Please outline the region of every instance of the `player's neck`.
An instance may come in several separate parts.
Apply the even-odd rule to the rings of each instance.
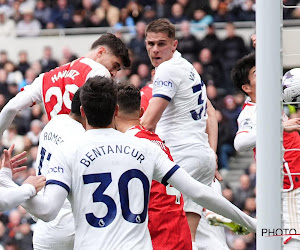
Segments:
[[[140,120],[136,118],[134,119],[129,118],[125,119],[117,119],[116,122],[116,129],[120,131],[121,132],[125,133],[128,129],[135,126],[139,126],[140,124]]]

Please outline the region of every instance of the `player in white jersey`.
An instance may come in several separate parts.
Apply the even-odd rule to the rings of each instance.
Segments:
[[[78,89],[73,98],[71,106],[71,111],[69,115],[63,114],[55,116],[44,128],[40,134],[38,152],[36,163],[37,168],[36,170],[36,174],[46,176],[51,169],[49,169],[49,162],[58,145],[65,143],[85,131],[83,118],[81,117],[80,110],[81,103],[79,97],[80,89]],[[70,202],[66,199],[62,208],[55,219],[50,222],[45,222],[41,220],[38,220],[35,227],[33,237],[33,246],[35,250],[53,250],[57,249],[72,250],[74,247],[74,242],[75,228],[73,215]],[[59,171],[59,166],[58,169],[53,171]]]
[[[215,158],[215,153],[209,145],[206,125],[208,117],[207,112],[207,108],[214,109],[207,98],[205,86],[199,75],[191,63],[184,59],[176,49],[178,42],[175,38],[175,27],[166,19],[157,19],[150,23],[146,30],[146,46],[148,54],[153,66],[156,67],[153,82],[153,91],[152,98],[146,111],[141,120],[141,124],[151,131],[155,131],[158,135],[168,146],[175,161],[181,166],[193,177],[197,180],[206,185],[210,185],[214,177],[216,165]],[[195,235],[201,214],[203,208],[184,195],[184,210],[186,211],[193,241],[195,241]],[[213,135],[217,135],[217,126],[216,129],[210,131]]]
[[[88,78],[95,76],[99,76],[114,77],[121,68],[122,67],[130,67],[130,61],[127,48],[123,42],[114,35],[108,33],[103,35],[92,44],[91,49],[86,56],[75,60],[67,64],[63,65],[41,75],[35,79],[31,85],[25,86],[24,90],[19,93],[7,103],[0,113],[0,139],[4,131],[12,121],[17,113],[17,112],[33,105],[36,103],[43,103],[49,120],[57,114],[67,114],[70,112],[72,97],[79,87],[83,85]]]
[[[10,181],[6,181],[12,179],[12,174],[25,170],[25,166],[21,167],[17,167],[27,161],[27,158],[23,156],[25,156],[27,152],[23,152],[13,157],[11,157],[14,148],[13,144],[8,150],[4,149],[4,157],[1,164],[0,177],[0,212],[10,209],[17,206],[21,203],[33,196],[40,190],[44,187],[45,183],[45,177],[39,176],[40,177],[31,176],[26,179],[21,186],[17,186],[12,188],[9,188],[12,186]]]
[[[113,129],[114,123],[113,116],[118,112],[116,84],[111,78],[95,77],[90,79],[83,85],[80,95],[82,105],[81,114],[86,120],[86,131],[83,136],[77,137],[75,141],[59,145],[50,162],[45,191],[42,196],[35,196],[23,205],[30,213],[46,221],[53,220],[62,206],[66,197],[70,200],[75,220],[75,242],[74,249],[152,249],[151,242],[147,226],[147,210],[150,186],[152,178],[166,185],[169,183],[182,192],[190,196],[197,202],[209,209],[225,216],[247,227],[252,231],[256,231],[256,220],[245,214],[223,197],[216,193],[209,187],[195,180],[175,163],[169,160],[166,154],[155,144],[147,140],[126,135]]]

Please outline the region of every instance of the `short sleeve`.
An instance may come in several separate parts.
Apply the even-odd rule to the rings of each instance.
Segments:
[[[153,83],[153,92],[152,96],[155,97],[160,97],[165,99],[170,102],[176,93],[177,89],[175,78],[176,76],[175,72],[170,69],[170,65],[166,64],[167,63],[162,63],[161,65],[157,67],[154,78]]]
[[[176,171],[179,167],[178,165],[169,159],[165,152],[162,150],[161,149],[159,146],[153,145],[153,151],[155,155],[154,156],[156,160],[155,168],[153,176],[153,179],[165,185],[168,185],[168,180]]]
[[[71,189],[71,166],[72,162],[71,161],[70,155],[73,155],[71,151],[68,146],[69,143],[65,143],[64,145],[59,145],[57,149],[52,155],[51,158],[49,165],[49,169],[47,174],[46,176],[47,182],[46,180],[46,185],[54,184],[63,187],[69,193]]]
[[[32,100],[33,104],[36,103],[40,103],[43,101],[42,88],[43,84],[43,80],[44,74],[40,74],[30,85],[26,85],[23,90],[24,91],[28,94],[29,94]]]

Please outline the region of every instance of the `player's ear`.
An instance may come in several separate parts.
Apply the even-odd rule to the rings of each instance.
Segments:
[[[178,44],[178,40],[174,40],[173,42],[173,46],[172,51],[174,53],[176,49]]]
[[[114,116],[118,116],[119,110],[119,105],[117,103],[116,108],[114,114]]]
[[[80,112],[82,117],[85,118],[86,118],[86,116],[84,110],[82,106],[80,106]]]
[[[139,118],[141,118],[143,115],[145,111],[144,107],[141,107],[140,110]]]
[[[106,51],[105,47],[101,46],[97,49],[97,56],[101,56],[102,54],[106,52]]]
[[[241,87],[244,92],[248,93],[250,89],[250,85],[248,84],[243,84]]]

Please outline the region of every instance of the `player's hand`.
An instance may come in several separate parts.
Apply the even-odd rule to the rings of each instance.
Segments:
[[[10,168],[13,174],[24,170],[28,167],[24,166],[18,167],[23,164],[27,161],[27,157],[25,157],[26,153],[26,151],[24,151],[21,153],[11,158],[11,154],[12,154],[14,147],[14,143],[7,151],[5,148],[4,153],[4,157],[2,161],[1,168]]]
[[[218,157],[216,153],[215,152],[216,162],[216,166],[215,173],[214,182],[216,178],[218,181],[223,181],[223,179],[218,170]]]
[[[253,47],[256,48],[256,34],[254,34],[251,36],[252,44],[253,42]]]
[[[45,185],[46,181],[46,177],[44,176],[30,176],[22,183],[25,184],[30,184],[34,186],[36,190],[36,192],[40,191]]]
[[[284,131],[290,133],[295,131],[300,132],[300,118],[294,118],[283,122],[283,125]]]

